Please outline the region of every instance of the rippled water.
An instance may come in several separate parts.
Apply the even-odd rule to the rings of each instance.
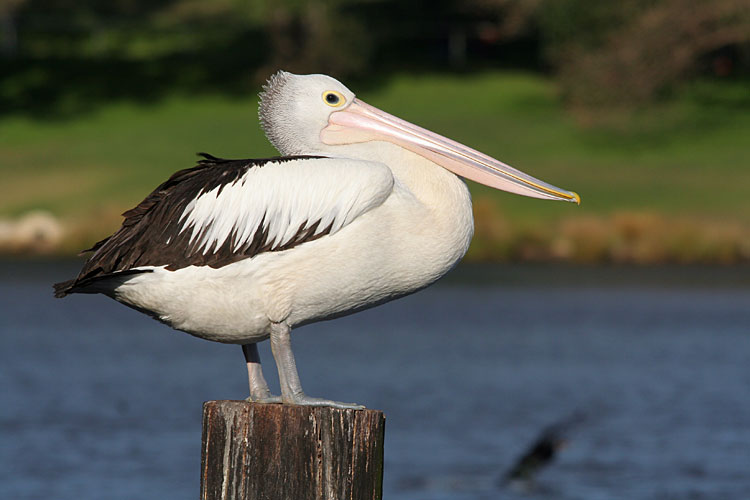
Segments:
[[[402,500],[528,498],[585,499],[682,499],[747,498],[750,493],[750,285],[748,270],[580,270],[565,268],[463,267],[448,280],[411,297],[346,318],[301,328],[292,339],[303,383],[308,394],[361,403],[387,412],[384,498]],[[244,398],[247,378],[240,348],[203,341],[174,331],[104,297],[82,296],[53,300],[50,283],[73,276],[75,263],[5,263],[0,264],[0,499],[186,499],[198,496],[202,400]],[[499,479],[545,427],[576,412],[584,415],[556,460],[536,476],[536,488],[526,494],[499,486]],[[266,344],[260,350],[272,385],[274,367]]]

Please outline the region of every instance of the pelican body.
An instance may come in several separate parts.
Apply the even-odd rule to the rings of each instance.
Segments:
[[[251,401],[358,408],[363,406],[307,396],[302,389],[291,348],[290,331],[296,326],[349,314],[418,291],[439,279],[464,256],[473,234],[472,201],[463,177],[510,192],[537,198],[579,202],[579,195],[545,183],[463,145],[399,119],[362,102],[339,81],[324,75],[295,75],[283,71],[272,76],[261,95],[259,114],[263,130],[282,156],[267,159],[225,160],[205,154],[195,167],[175,173],[134,208],[124,213],[124,223],[118,231],[88,250],[93,252],[76,279],[54,285],[58,298],[73,293],[102,293],[174,328],[208,340],[242,345],[247,362]],[[272,396],[263,377],[256,344],[269,338],[279,373],[281,396]]]

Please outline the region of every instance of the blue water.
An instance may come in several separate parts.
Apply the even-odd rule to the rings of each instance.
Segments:
[[[529,498],[582,499],[750,499],[750,274],[747,269],[595,270],[544,267],[463,267],[449,279],[418,294],[357,315],[299,329],[292,339],[303,383],[308,394],[363,403],[387,414],[384,498],[401,500]],[[52,299],[50,283],[73,276],[77,263],[0,263],[0,494],[1,499],[189,499],[198,496],[202,401],[243,398],[247,393],[245,368],[240,348],[202,341],[171,329],[101,296],[75,296],[62,300]],[[545,427],[576,412],[584,416],[555,461],[537,475],[534,489],[525,493],[497,485],[500,478]],[[275,385],[274,366],[266,344],[260,349],[270,383]]]

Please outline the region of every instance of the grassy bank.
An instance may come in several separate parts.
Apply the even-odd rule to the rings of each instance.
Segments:
[[[693,85],[671,101],[656,108],[592,123],[573,117],[560,106],[553,83],[539,77],[522,74],[488,73],[469,76],[401,76],[385,82],[381,87],[360,89],[359,96],[372,104],[472,146],[558,186],[578,191],[584,200],[581,206],[528,199],[471,185],[477,207],[477,237],[470,255],[478,259],[528,260],[726,262],[750,259],[750,201],[750,159],[746,143],[750,133],[750,105],[742,84],[704,82]],[[193,164],[197,150],[227,157],[260,157],[275,154],[257,126],[255,93],[251,92],[244,99],[177,95],[145,106],[115,101],[91,113],[42,121],[20,115],[0,117],[0,217],[17,217],[34,209],[45,209],[61,220],[66,232],[59,251],[69,252],[108,234],[119,224],[119,213],[136,203],[171,172]]]

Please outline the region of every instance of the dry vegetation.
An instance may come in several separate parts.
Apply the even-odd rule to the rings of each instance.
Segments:
[[[466,259],[474,261],[497,262],[565,262],[581,264],[634,264],[638,265],[671,264],[731,265],[750,263],[750,224],[722,219],[700,219],[643,212],[618,212],[608,215],[570,216],[546,222],[519,221],[504,216],[491,199],[481,198],[475,202],[475,237]],[[108,234],[121,223],[118,209],[111,207],[98,213],[95,217],[58,219],[46,212],[37,211],[15,220],[0,220],[0,252],[7,255],[54,254],[71,255],[88,246],[103,234]]]
[[[730,265],[750,262],[750,225],[739,221],[666,215],[644,212],[616,212],[609,215],[572,216],[545,223],[514,222],[506,218],[489,199],[479,199],[475,204],[476,237],[468,258],[486,261],[558,261],[581,263],[652,264],[707,264]]]

